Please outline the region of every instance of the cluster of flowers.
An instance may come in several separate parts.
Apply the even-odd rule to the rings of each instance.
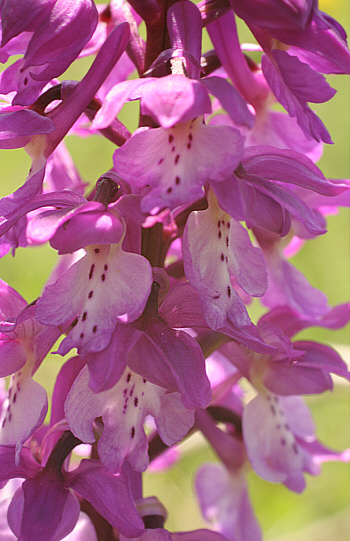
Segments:
[[[40,298],[29,304],[5,282],[0,282],[0,377],[12,376],[7,390],[0,395],[3,403],[0,433],[1,533],[9,540],[33,541],[133,539],[167,541],[258,541],[263,538],[249,499],[246,478],[248,464],[264,479],[300,493],[305,487],[304,472],[316,475],[323,460],[349,460],[349,452],[334,452],[317,441],[313,419],[301,395],[321,393],[332,388],[332,373],[349,380],[348,368],[337,352],[326,344],[291,339],[300,331],[314,325],[337,330],[350,320],[349,303],[331,308],[324,294],[313,287],[286,258],[307,240],[325,232],[325,214],[330,208],[349,204],[349,180],[327,180],[316,165],[324,144],[333,142],[326,128],[308,104],[328,101],[335,93],[321,73],[350,73],[350,55],[342,26],[318,8],[316,0],[204,0],[197,5],[189,0],[116,0],[96,7],[92,0],[1,0],[0,5],[2,34],[0,61],[5,62],[13,55],[21,55],[0,76],[0,149],[25,147],[33,162],[24,185],[0,200],[0,256],[13,249],[47,242],[62,256]],[[201,431],[218,456],[218,463],[201,465],[196,478],[196,491],[204,517],[214,520],[216,530],[171,533],[164,528],[166,510],[156,498],[142,498],[142,474],[155,459],[169,461],[167,449],[195,431]],[[68,132],[84,136],[97,132],[114,143],[113,168],[100,177],[88,195],[63,141]],[[32,378],[60,336],[59,355],[78,350],[63,366],[56,381],[48,424],[44,424],[48,409],[47,391]],[[78,58],[89,55],[96,57],[82,81],[58,81],[58,77]],[[140,126],[132,135],[117,117],[125,102],[140,100]],[[241,46],[236,29],[236,17],[244,19],[258,44]],[[268,310],[254,326],[246,308],[256,296]],[[71,453],[80,443],[90,444],[91,456],[69,467]],[[206,28],[214,48],[202,54],[202,28]],[[147,41],[139,37],[139,23],[146,23]],[[248,53],[261,51],[261,64],[257,65]],[[250,382],[249,400],[240,382]],[[277,100],[286,109],[283,113],[273,108]],[[136,70],[139,77],[127,78]]]

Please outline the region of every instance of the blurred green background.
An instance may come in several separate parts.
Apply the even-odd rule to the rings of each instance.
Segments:
[[[296,495],[279,485],[268,484],[251,472],[248,477],[251,497],[267,541],[350,541],[350,466],[339,463],[323,464],[321,477],[308,477],[308,487],[302,495]],[[332,305],[348,300],[350,296],[350,209],[341,209],[338,216],[328,217],[328,233],[309,242],[292,261],[306,276],[311,283],[326,293]],[[145,478],[145,495],[157,495],[169,510],[168,528],[175,531],[205,527],[192,493],[194,471],[204,461],[216,460],[202,438],[196,437],[184,443],[181,460],[169,471],[161,473],[146,473]],[[314,106],[333,138],[334,145],[325,146],[324,155],[318,164],[326,176],[333,178],[350,178],[350,81],[348,76],[328,76],[329,83],[339,91],[330,102]],[[38,297],[56,261],[56,254],[48,245],[34,248],[18,249],[14,258],[9,254],[0,261],[0,277],[11,285],[29,302]],[[334,392],[307,399],[318,427],[318,435],[321,441],[337,450],[350,446],[350,388],[337,378]],[[69,136],[65,141],[84,180],[91,183],[112,166],[113,145],[97,135],[86,139]],[[9,194],[23,183],[30,165],[30,159],[23,150],[0,151],[0,197]],[[349,359],[350,332],[348,328],[337,331],[315,329],[304,331],[300,337],[329,343],[340,349],[344,357]],[[350,28],[350,4],[348,0],[322,0],[319,7],[342,23],[349,34]],[[51,355],[38,371],[37,378],[50,392],[62,362],[60,357]],[[132,131],[137,127],[137,104],[127,104],[119,117]],[[63,78],[80,79],[90,66],[90,59],[81,59]],[[242,41],[251,41],[250,34],[241,23],[239,29]],[[251,316],[256,319],[261,310],[254,308]]]

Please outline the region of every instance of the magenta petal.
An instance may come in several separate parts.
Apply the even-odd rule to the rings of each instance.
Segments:
[[[337,91],[329,86],[324,76],[312,69],[309,65],[302,62],[295,56],[291,56],[285,51],[278,49],[273,49],[272,52],[273,57],[276,61],[284,82],[292,91],[295,97],[301,102],[306,101],[314,103],[322,103],[331,99]]]
[[[227,112],[236,124],[246,126],[252,129],[254,122],[254,117],[249,110],[245,101],[236,89],[225,79],[214,76],[203,78],[202,77],[201,82],[207,89],[213,95],[219,100],[222,106]]]
[[[317,192],[327,196],[334,196],[343,192],[347,188],[344,186],[338,186],[327,180],[325,178],[321,170],[308,158],[302,154],[286,149],[280,149],[268,146],[251,146],[246,149],[243,156],[242,161],[245,171],[249,174],[260,175],[267,179],[281,182],[294,184]]]
[[[202,21],[200,12],[197,6],[191,2],[181,1],[172,5],[167,12],[167,23],[171,44],[174,51],[174,56],[183,54],[182,60],[185,64],[185,68],[190,78],[195,79],[199,79],[200,74],[199,70],[201,51],[202,27]],[[188,54],[192,56],[197,65],[190,61]]]
[[[185,274],[191,284],[199,292],[199,301],[208,324],[213,330],[222,328],[228,320],[238,327],[243,327],[251,323],[244,304],[232,286],[231,275],[235,276],[239,284],[247,293],[259,296],[265,292],[267,285],[267,274],[262,253],[251,245],[247,231],[237,222],[233,220],[218,206],[215,196],[210,192],[208,197],[209,205],[208,210],[192,212],[187,221],[183,238],[183,257]]]
[[[88,0],[57,0],[49,2],[50,6],[44,15],[37,20],[33,28],[34,32],[30,40],[21,66],[17,76],[17,94],[14,100],[13,104],[29,105],[34,102],[47,82],[63,73],[75,59],[85,44],[91,37],[97,23],[97,11],[95,5]]]
[[[266,320],[278,325],[288,337],[292,337],[303,329],[314,326],[318,326],[333,329],[338,329],[343,327],[349,322],[350,316],[350,303],[339,305],[328,311],[323,317],[317,318],[311,318],[299,313],[288,306],[281,306],[275,308],[263,316],[261,320]]]
[[[4,403],[1,419],[0,440],[0,445],[15,445],[16,451],[16,463],[19,463],[20,457],[20,452],[24,443],[44,421],[48,410],[48,404],[46,392],[44,388],[30,377],[24,378],[21,380],[17,377],[14,381],[9,390],[9,398]]]
[[[306,457],[297,443],[294,435],[285,421],[285,412],[281,398],[259,393],[243,410],[243,435],[249,459],[256,473],[263,478],[271,482],[284,482],[292,491],[301,492],[305,489],[305,481],[303,477],[303,472],[306,462]]]
[[[24,506],[20,537],[21,541],[37,541],[38,537],[47,541],[53,540],[61,521],[63,512],[69,493],[60,481],[57,475],[49,472],[42,471],[33,479],[28,480],[23,483],[22,487],[24,499]]]
[[[173,128],[166,129],[162,128],[145,130],[137,133],[126,142],[121,148],[116,150],[113,157],[114,166],[118,174],[133,186],[140,187],[150,186],[150,191],[145,195],[141,204],[141,210],[148,213],[155,208],[174,207],[194,200],[203,196],[203,185],[210,180],[222,181],[238,166],[243,150],[243,139],[237,130],[227,126],[203,126],[201,118],[195,120],[176,124]]]
[[[40,73],[39,79],[49,80],[61,74],[72,62],[76,58],[83,47],[89,40],[95,29],[97,22],[97,11],[95,5],[86,0],[56,0],[53,4],[50,15],[36,29],[28,47],[24,60],[23,70],[28,67],[48,64],[44,71]]]
[[[66,362],[61,369],[57,377],[52,398],[52,403],[50,425],[51,426],[65,418],[64,409],[64,403],[71,387],[79,373],[85,364],[83,359],[79,357],[73,357]]]
[[[84,358],[88,365],[90,376],[89,387],[95,392],[99,392],[108,390],[116,384],[125,370],[127,362],[127,355],[132,346],[139,338],[140,332],[135,331],[134,327],[130,325],[126,325],[118,323],[114,332],[110,344],[101,352],[86,354]]]
[[[190,409],[207,406],[211,397],[211,391],[209,381],[206,375],[204,358],[201,349],[195,340],[183,331],[175,331],[169,328],[161,322],[146,325],[143,329],[147,337],[140,340],[134,347],[129,362],[130,367],[151,382],[171,390],[176,390],[180,392],[185,406]]]
[[[171,327],[178,328],[197,327],[208,330],[210,328],[202,312],[196,290],[188,283],[182,283],[172,288],[166,297],[160,309],[161,318]],[[243,344],[254,351],[265,353],[271,353],[275,352],[275,348],[268,345],[263,341],[256,328],[253,324],[237,329],[231,322],[227,322],[219,331],[224,334]]]
[[[235,19],[235,15],[232,10],[228,10],[222,17],[217,17],[215,12],[215,18],[208,27],[208,33],[213,43],[217,55],[221,63],[234,85],[245,99],[257,109],[261,108],[267,98],[270,91],[265,80],[261,77],[259,77],[250,69],[241,49],[241,44],[239,40]]]
[[[66,476],[66,483],[91,503],[94,508],[114,527],[121,533],[128,537],[136,537],[142,534],[144,528],[143,523],[136,511],[130,491],[126,474],[121,471],[117,476],[106,472],[103,466],[99,461],[87,460],[83,460],[78,468]]]
[[[19,293],[2,280],[0,280],[0,321],[4,320],[10,317],[15,316],[25,308],[27,304],[25,300],[21,296]]]
[[[58,207],[63,207],[56,210],[47,210],[39,213],[31,219],[28,225],[28,236],[35,242],[45,242],[51,239],[56,233],[57,229],[67,221],[79,214],[90,210],[93,211],[97,209],[105,209],[100,203],[94,202],[87,202],[85,198],[78,196],[75,198],[69,198],[66,205],[62,205],[59,201],[55,202],[55,200],[47,197],[50,194],[45,194],[41,196],[42,201],[40,206],[52,206],[56,203]],[[40,196],[35,199],[39,200]],[[45,195],[47,202],[44,200]]]
[[[82,207],[80,212],[69,218],[59,227],[50,242],[51,246],[58,250],[59,254],[71,253],[85,247],[90,245],[109,244],[118,243],[122,238],[124,231],[124,227],[120,219],[112,213],[101,209],[88,211],[84,212],[84,207]]]
[[[163,128],[170,128],[179,122],[187,122],[206,113],[211,113],[211,103],[207,92],[200,82],[180,75],[171,75],[158,79],[154,79],[142,88],[141,106],[143,114],[151,115]]]
[[[328,313],[329,309],[327,302],[327,298],[323,292],[310,285],[305,276],[288,261],[281,257],[278,261],[275,254],[265,253],[266,259],[269,271],[269,286],[266,293],[262,298],[262,303],[266,306],[273,308],[282,305],[288,305],[293,309],[297,311],[307,318],[315,319],[324,317]]]
[[[276,97],[292,117],[296,117],[299,125],[303,130],[306,136],[317,140],[318,141],[322,140],[326,143],[332,143],[330,135],[322,122],[314,112],[310,109],[305,100],[300,100],[293,94],[293,87],[291,90],[284,80],[278,68],[267,56],[263,55],[262,60],[262,66],[263,72],[268,83]],[[283,51],[278,52],[283,53],[288,57],[288,65],[295,62],[296,57],[292,57]],[[299,63],[302,67],[305,66],[311,70],[307,64],[304,64],[299,61]],[[288,68],[284,66],[284,73]],[[331,98],[327,94],[327,99]],[[286,60],[285,56],[282,60]]]
[[[106,78],[124,51],[130,35],[129,26],[127,23],[122,23],[113,29],[99,51],[90,69],[81,81],[71,89],[70,94],[65,98],[63,94],[63,101],[62,107],[52,112],[51,117],[55,124],[56,129],[52,136],[47,137],[46,155],[50,154],[60,142],[80,115],[89,104],[94,97],[105,78]],[[64,94],[64,87],[62,84],[63,93]],[[67,90],[70,89],[69,84]]]
[[[311,208],[300,198],[294,195],[291,190],[287,190],[268,180],[258,175],[248,174],[240,174],[240,178],[245,180],[265,195],[270,197],[304,224],[305,228],[314,235],[324,234],[326,231],[324,227],[324,219],[318,212]]]
[[[140,99],[141,96],[142,86],[149,84],[149,78],[143,79],[134,79],[121,82],[112,87],[110,91],[106,94],[101,107],[94,117],[91,128],[100,130],[109,126],[122,108],[125,102]]]
[[[244,181],[232,175],[222,182],[212,182],[211,185],[217,197],[221,208],[237,220],[246,222],[249,228],[256,227],[274,232],[280,235],[286,234],[290,227],[290,214],[284,210],[281,204],[259,190],[255,189]]]
[[[298,124],[295,118],[290,117],[288,114],[272,110],[264,110],[256,116],[254,127],[247,135],[246,146],[264,145],[268,144],[273,147],[283,149],[289,149],[302,154],[309,158],[315,163],[320,159],[323,153],[323,143],[307,139],[304,133]]]
[[[9,340],[6,336],[6,339],[2,339],[0,337],[0,377],[5,377],[16,372],[22,368],[25,364],[27,359],[27,350],[18,342],[13,340]],[[1,335],[2,338],[5,336]]]
[[[27,523],[25,527],[29,526],[29,531],[25,530],[21,536],[21,531],[23,529],[23,519],[21,524],[20,520],[22,517],[24,500],[21,488],[14,496],[8,510],[8,520],[9,524],[20,540],[24,541],[37,539],[38,541],[42,539],[44,540],[51,539],[53,540],[65,538],[74,528],[79,517],[80,507],[79,501],[73,492],[68,492],[68,496],[61,512],[61,519],[57,525],[53,537],[47,536],[47,529],[41,528],[39,531],[36,526]],[[50,517],[45,517],[46,521]]]
[[[164,393],[161,398],[161,407],[155,420],[159,435],[164,443],[169,446],[181,441],[193,425],[195,420],[194,411],[185,409],[179,394],[177,393]]]
[[[195,483],[197,493],[202,513],[207,521],[214,524],[216,529],[228,540],[236,541],[237,537],[232,537],[233,532],[238,533],[242,541],[247,540],[262,541],[261,531],[253,511],[249,498],[247,490],[247,483],[243,471],[234,471],[230,472],[221,464],[208,464],[201,465],[197,473]]]
[[[301,2],[297,0],[283,0],[230,0],[231,5],[236,14],[248,23],[255,24],[270,29],[302,31],[307,24],[311,14],[314,4],[313,0],[309,0]]]
[[[303,441],[302,445],[305,450],[313,456],[314,461],[318,464],[325,462],[331,461],[350,462],[350,448],[346,449],[342,452],[336,451],[328,448],[318,441],[314,440],[309,442]]]
[[[347,37],[345,32],[341,25],[327,14],[315,10],[313,16],[311,23],[303,32],[297,31],[277,29],[273,30],[273,36],[282,42],[293,46],[289,49],[289,53],[296,54],[301,61],[307,63],[314,69],[322,73],[350,73],[350,54],[347,42]],[[319,25],[322,20],[323,26]]]
[[[308,341],[297,341],[292,344],[295,349],[307,351],[303,358],[295,363],[300,367],[307,367],[311,369],[321,370],[332,373],[350,380],[350,374],[348,370],[347,365],[336,351],[327,345]]]
[[[9,447],[0,447],[0,489],[4,486],[9,479],[16,478],[34,478],[41,469],[41,466],[35,461],[29,448],[24,447],[21,452],[18,466],[15,462],[15,446]]]
[[[18,0],[15,5],[9,0],[4,0],[1,4],[2,26],[2,36],[1,47],[3,47],[12,39],[23,32],[28,31],[32,31],[35,27],[50,11],[52,2],[29,2],[26,0]]]
[[[25,147],[30,141],[32,135],[39,134],[50,133],[55,130],[55,126],[51,119],[31,110],[25,109],[9,112],[7,109],[0,112],[0,149]]]
[[[7,231],[18,221],[29,212],[45,206],[53,206],[62,207],[65,209],[73,205],[78,205],[87,201],[84,197],[72,192],[66,191],[58,192],[42,194],[39,194],[27,200],[20,204],[11,212],[11,207],[9,207],[9,213],[6,218],[2,220],[0,227],[0,235],[4,234]],[[29,222],[28,227],[28,237],[31,238],[31,230],[32,224],[36,224],[35,219]],[[45,241],[51,237],[43,235],[43,231],[41,230],[38,236],[38,242],[42,237]],[[32,226],[35,232],[35,225]],[[33,240],[37,240],[34,235]],[[62,212],[65,213],[66,209]]]
[[[333,384],[331,376],[327,373],[319,369],[315,369],[312,367],[303,367],[303,362],[299,361],[289,367],[278,363],[270,363],[266,369],[263,378],[263,382],[266,388],[272,392],[284,396],[314,394],[319,394],[333,388]]]
[[[120,245],[101,245],[97,248],[89,247],[88,252],[85,257],[73,264],[65,273],[60,276],[55,284],[46,287],[43,295],[37,303],[37,318],[42,322],[49,325],[60,325],[67,322],[72,318],[78,317],[78,321],[66,339],[70,341],[70,347],[76,347],[85,352],[97,352],[107,348],[119,317],[128,322],[138,318],[142,314],[150,291],[152,280],[151,268],[149,262],[143,257],[137,254],[123,251]]]

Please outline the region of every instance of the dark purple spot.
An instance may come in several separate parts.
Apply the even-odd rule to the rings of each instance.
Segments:
[[[221,222],[219,219],[217,224],[218,226],[219,229],[221,226]]]
[[[126,380],[128,384],[131,378],[131,373],[128,373]]]
[[[227,286],[227,294],[230,299],[231,296],[231,290],[230,286]]]
[[[174,136],[171,134],[170,134],[168,139],[169,143],[173,143],[171,142],[174,140]]]
[[[226,237],[226,246],[229,247],[229,237]]]
[[[17,393],[14,393],[13,399],[13,403],[15,403],[17,398]]]
[[[227,222],[227,226],[229,230],[231,226],[230,222]]]
[[[175,166],[178,162],[180,158],[180,156],[178,153],[175,158],[174,162]]]
[[[123,390],[123,395],[126,396],[127,392],[127,388]]]
[[[286,440],[283,438],[281,438],[280,441],[281,445],[285,446],[286,444]]]
[[[88,295],[88,298],[91,299],[93,295],[93,290],[91,290]]]
[[[87,312],[84,312],[82,316],[82,321],[85,321],[87,317]]]
[[[193,139],[193,137],[191,133],[188,135],[189,142],[190,141],[194,140]]]
[[[158,162],[158,165],[161,165],[163,163],[164,159],[165,158],[160,158]]]
[[[9,412],[8,421],[11,422],[12,416],[11,412],[10,414]]]
[[[174,152],[175,150],[175,146],[173,146],[171,150],[171,152]]]
[[[147,381],[144,377],[143,379],[143,383],[146,384],[147,382]]]
[[[138,405],[139,400],[138,397],[135,397],[134,402],[135,407],[139,406]]]
[[[131,438],[133,439],[135,435],[135,427],[132,427],[131,430]]]
[[[290,426],[287,424],[284,425],[285,430],[290,431]]]
[[[169,193],[173,192],[172,191],[172,187],[169,187],[166,192]]]
[[[188,143],[187,146],[188,149],[192,148],[191,147],[191,143]]]
[[[175,179],[175,181],[176,185],[180,184],[180,180],[181,180],[179,176],[178,175]]]
[[[229,257],[225,256],[226,263],[228,263],[228,258]]]
[[[95,248],[94,251],[97,255],[100,251],[100,249],[99,248]]]
[[[223,253],[221,253],[221,260],[224,261],[225,259],[225,257]]]
[[[90,280],[93,276],[93,274],[95,266],[93,263],[90,268],[89,274],[89,278]]]
[[[102,282],[104,282],[106,277],[105,274],[102,274],[101,277]]]
[[[28,84],[28,80],[27,76],[24,80],[24,85],[27,85]]]
[[[97,328],[98,328],[96,324],[93,328],[93,333],[96,333],[97,332]]]
[[[270,409],[271,411],[274,416],[276,415],[276,410],[274,406],[272,405],[271,404]]]
[[[6,419],[5,417],[2,423],[2,427],[3,429],[6,423]]]
[[[130,395],[131,398],[133,395],[135,385],[131,388],[129,395]]]
[[[8,397],[10,400],[12,392],[12,387],[10,387],[8,391]]]
[[[106,263],[104,266],[104,270],[107,271],[108,270],[108,266]]]
[[[218,234],[218,238],[221,239],[222,235],[221,231],[219,231]]]
[[[214,295],[213,299],[217,299],[220,298],[220,294],[219,294],[215,296]]]
[[[77,325],[78,321],[78,317],[72,322],[71,326],[74,327]]]
[[[298,454],[299,452],[299,451],[298,447],[296,443],[293,443],[293,447],[292,445],[295,454]]]
[[[85,338],[84,337],[84,333],[81,333],[80,336],[81,339]]]

